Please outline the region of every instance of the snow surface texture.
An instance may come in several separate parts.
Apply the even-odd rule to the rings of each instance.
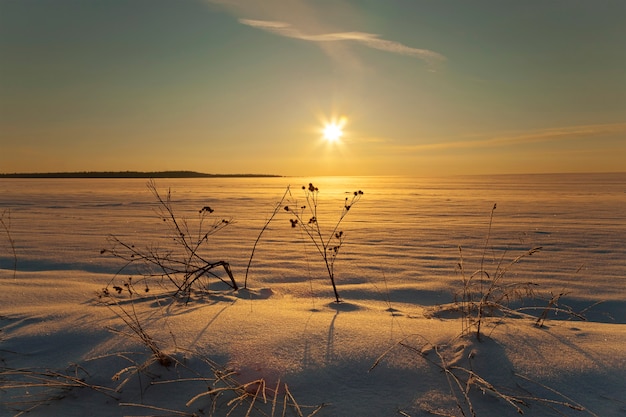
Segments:
[[[363,198],[350,211],[341,226],[346,238],[334,266],[341,303],[336,303],[323,261],[301,229],[291,227],[288,213],[280,210],[258,242],[248,275],[248,288],[234,292],[214,277],[187,298],[170,298],[167,287],[150,282],[150,292],[129,296],[125,284],[131,274],[136,283],[142,276],[129,268],[116,275],[124,263],[110,255],[109,234],[140,248],[169,250],[173,239],[156,213],[157,205],[144,180],[0,179],[0,214],[6,228],[0,228],[0,415],[52,416],[201,415],[302,415],[333,416],[518,415],[579,415],[620,416],[626,414],[626,174],[466,177],[437,179],[347,177],[337,178],[160,179],[155,183],[163,196],[170,188],[173,208],[193,229],[200,209],[209,205],[214,211],[208,218],[232,222],[202,245],[202,253],[212,261],[228,261],[238,284],[242,285],[254,242],[289,184],[292,203],[303,204],[302,186],[312,182],[320,189],[318,221],[323,229],[331,228],[341,212],[346,192],[364,190]],[[478,341],[459,311],[463,297],[461,260],[466,277],[483,265],[491,277],[517,257],[538,246],[543,249],[511,266],[502,279],[503,285],[532,282],[534,298],[512,299],[506,304],[516,312],[487,314]],[[534,325],[546,306],[553,307],[541,326]],[[497,202],[488,242],[490,211]],[[150,348],[155,346],[163,356],[160,364]],[[132,327],[135,322],[146,336],[143,340]],[[111,295],[102,297],[102,289],[108,286]],[[565,294],[550,304],[551,296]]]

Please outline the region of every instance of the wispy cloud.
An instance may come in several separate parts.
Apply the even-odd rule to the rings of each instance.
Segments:
[[[378,35],[364,32],[340,32],[316,34],[306,34],[289,24],[284,22],[260,20],[243,19],[239,19],[240,23],[285,37],[314,42],[327,42],[350,41],[357,42],[371,48],[402,55],[414,57],[422,60],[426,62],[431,66],[435,66],[446,60],[444,56],[436,52],[426,49],[422,49],[410,47],[398,42],[382,39]]]
[[[614,124],[606,124],[575,126],[545,129],[536,131],[511,133],[493,136],[480,139],[447,142],[443,142],[401,147],[403,150],[416,151],[467,149],[521,145],[544,142],[563,141],[584,138],[594,139],[600,137],[619,134],[626,135],[626,123],[616,123]]]

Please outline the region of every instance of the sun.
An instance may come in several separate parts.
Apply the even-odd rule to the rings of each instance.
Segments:
[[[328,121],[327,120],[323,121],[323,126],[322,133],[324,140],[330,143],[335,143],[339,142],[344,133],[343,129],[347,121],[345,117],[341,117],[341,118]]]
[[[323,131],[323,135],[326,140],[330,142],[337,142],[341,137],[343,135],[342,126],[338,124],[333,122],[334,123],[329,123],[325,125]]]

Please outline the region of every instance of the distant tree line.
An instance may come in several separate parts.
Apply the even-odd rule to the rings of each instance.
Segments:
[[[241,178],[249,177],[253,178],[264,177],[280,177],[279,175],[261,174],[210,174],[191,171],[160,171],[152,172],[130,171],[106,171],[102,172],[90,171],[82,172],[60,172],[38,173],[0,173],[0,178],[231,178]]]

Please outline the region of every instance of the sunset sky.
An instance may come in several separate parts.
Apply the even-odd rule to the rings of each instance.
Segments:
[[[547,172],[626,171],[626,3],[622,0],[529,0],[525,1],[479,0],[263,0],[0,0],[0,172],[159,170],[191,170],[210,173],[267,173],[285,175],[422,175]],[[323,139],[324,124],[334,121],[344,126],[342,135],[335,143]]]

